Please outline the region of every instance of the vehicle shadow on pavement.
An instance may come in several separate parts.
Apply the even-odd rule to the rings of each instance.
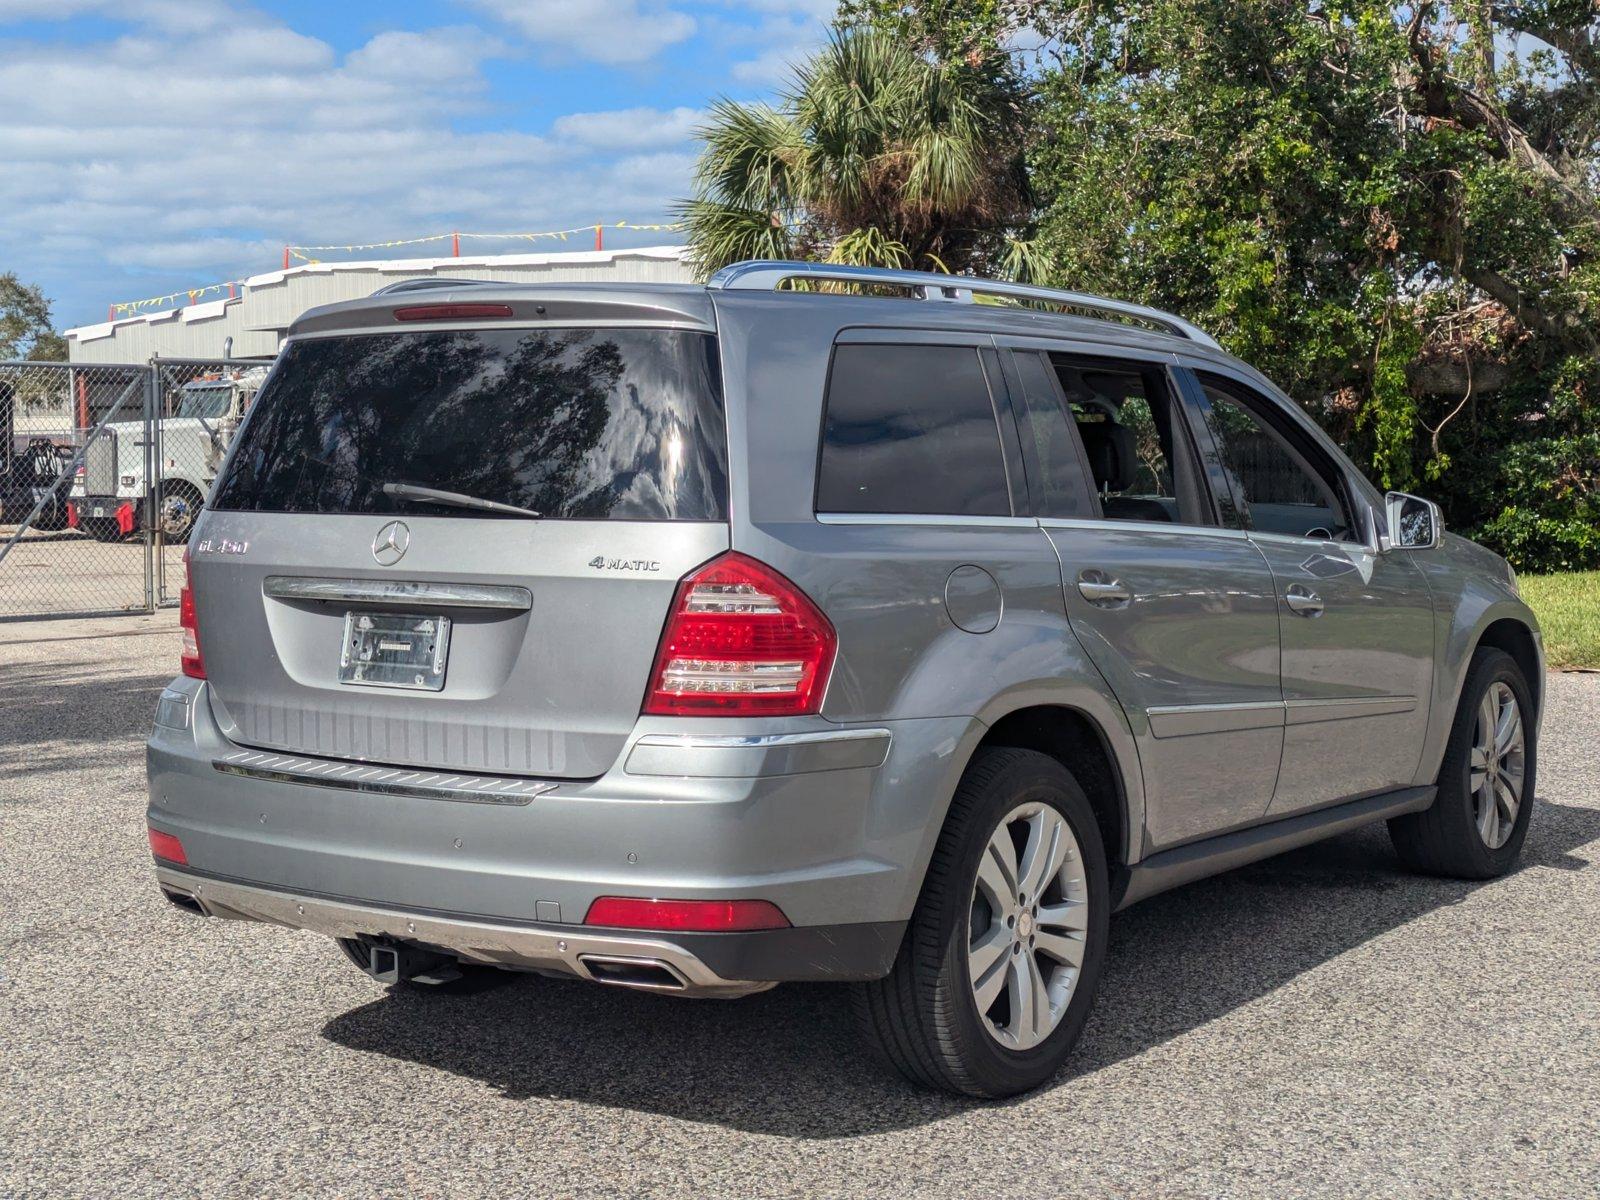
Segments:
[[[337,1045],[429,1066],[485,1082],[510,1100],[549,1097],[644,1111],[766,1134],[815,1139],[837,1138],[918,1126],[964,1111],[971,1103],[917,1091],[871,1062],[854,1032],[846,989],[833,985],[792,985],[734,1002],[679,1000],[573,982],[521,976],[502,987],[467,996],[398,989],[327,1022],[322,1034]],[[1414,876],[1399,866],[1382,825],[1359,831],[1148,900],[1113,919],[1109,954],[1097,1008],[1069,1065],[1048,1087],[1059,1087],[1203,1026],[1373,938],[1490,885]],[[1591,865],[1572,850],[1600,839],[1600,811],[1539,802],[1521,869],[1577,870]]]
[[[150,729],[158,695],[174,674],[170,671],[144,676],[108,672],[103,666],[55,661],[32,661],[0,666],[0,713],[0,781],[24,775],[34,778],[55,771],[79,771],[96,766],[127,763],[131,745],[141,746]]]

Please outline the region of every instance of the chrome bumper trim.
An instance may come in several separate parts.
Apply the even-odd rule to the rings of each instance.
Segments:
[[[881,728],[865,728],[828,731],[747,735],[673,734],[648,734],[639,738],[635,745],[691,749],[718,748],[765,748],[871,740],[883,740],[886,752],[891,737],[890,731]]]
[[[261,780],[437,800],[522,806],[559,786],[556,782],[454,773],[427,769],[397,768],[343,760],[325,760],[238,748],[212,761],[213,768],[224,773]]]
[[[305,896],[201,876],[157,863],[156,874],[162,890],[191,899],[207,916],[275,924],[338,938],[383,938],[447,952],[468,962],[505,967],[560,971],[599,983],[582,959],[663,964],[685,981],[676,994],[703,997],[736,997],[771,988],[771,982],[724,980],[692,954],[671,943],[624,931],[605,933],[578,926],[560,930],[499,924],[470,918],[409,913],[350,901]]]

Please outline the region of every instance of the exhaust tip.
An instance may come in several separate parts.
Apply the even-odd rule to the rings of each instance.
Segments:
[[[661,960],[640,958],[580,955],[578,960],[592,980],[597,982],[641,990],[679,992],[688,990],[688,981],[673,967]]]
[[[207,914],[197,899],[191,894],[164,887],[161,890],[166,899],[174,906],[197,915],[206,916]]]

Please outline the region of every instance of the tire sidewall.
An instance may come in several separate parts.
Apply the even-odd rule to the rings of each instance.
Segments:
[[[1109,880],[1101,834],[1091,806],[1070,773],[1044,755],[1031,756],[1039,761],[1019,764],[996,780],[973,811],[970,828],[954,878],[957,886],[941,905],[945,939],[938,988],[941,1001],[954,1018],[947,1028],[981,1092],[1003,1096],[1036,1087],[1055,1074],[1077,1041],[1095,1000],[1108,937],[1110,898]],[[1042,1043],[1021,1052],[1004,1047],[988,1033],[971,992],[967,959],[970,936],[970,900],[981,858],[999,822],[1019,805],[1032,802],[1046,803],[1068,822],[1085,862],[1089,910],[1084,959],[1074,993],[1058,1026]]]

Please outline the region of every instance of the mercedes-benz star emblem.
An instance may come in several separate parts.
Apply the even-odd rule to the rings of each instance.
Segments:
[[[405,554],[409,545],[410,534],[408,526],[400,521],[392,521],[381,528],[375,537],[372,546],[372,552],[375,559],[380,565],[389,566],[396,564]]]

